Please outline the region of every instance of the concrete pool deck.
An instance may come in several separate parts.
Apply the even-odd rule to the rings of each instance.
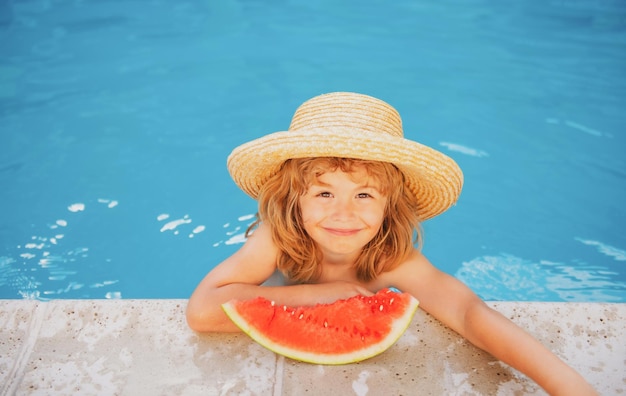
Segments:
[[[419,309],[411,326],[396,344],[382,354],[361,363],[341,366],[323,366],[301,363],[275,355],[241,334],[196,334],[188,328],[184,318],[185,300],[58,300],[47,302],[27,300],[0,300],[0,395],[13,395],[319,395],[329,394],[352,395],[528,395],[544,394],[533,382],[469,344]],[[626,394],[626,304],[497,302],[489,304],[526,329],[579,371],[604,395]]]

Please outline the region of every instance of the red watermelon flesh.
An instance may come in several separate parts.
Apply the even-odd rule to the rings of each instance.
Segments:
[[[319,304],[312,306],[291,307],[277,304],[262,297],[244,301],[232,300],[222,305],[225,312],[236,325],[258,343],[275,352],[293,359],[316,364],[343,364],[360,361],[382,353],[397,341],[409,325],[418,305],[418,301],[408,293],[399,293],[386,288],[371,296],[357,296],[327,304]]]

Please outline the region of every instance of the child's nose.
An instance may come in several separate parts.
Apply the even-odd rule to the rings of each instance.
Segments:
[[[350,199],[337,199],[333,209],[334,209],[333,215],[335,219],[340,220],[351,219],[354,215],[354,202]]]

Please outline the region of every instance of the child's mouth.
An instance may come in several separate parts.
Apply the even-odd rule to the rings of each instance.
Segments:
[[[338,236],[350,236],[355,234],[359,232],[359,229],[349,229],[329,228],[323,228],[329,233]]]

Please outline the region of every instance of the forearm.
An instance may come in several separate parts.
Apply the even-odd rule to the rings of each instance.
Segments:
[[[282,305],[309,305],[314,304],[318,301],[315,293],[311,290],[314,285],[272,286],[263,286],[241,283],[233,283],[219,287],[210,289],[201,293],[194,293],[189,300],[186,315],[189,326],[194,330],[200,332],[236,332],[241,330],[227,317],[220,305],[232,299],[246,300],[261,296]]]
[[[597,394],[592,388],[580,375],[534,338],[512,322],[497,312],[484,305],[478,305],[466,312],[464,331],[464,335],[469,341],[488,352],[500,360],[525,374],[552,395],[593,395]]]

